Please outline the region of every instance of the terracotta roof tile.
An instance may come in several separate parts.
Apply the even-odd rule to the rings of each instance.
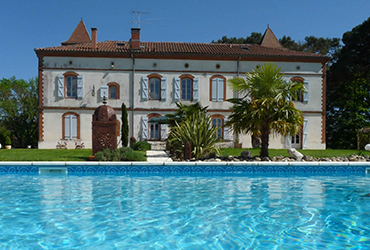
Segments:
[[[283,47],[278,40],[272,31],[268,26],[263,36],[261,44],[263,46],[273,48],[278,48],[282,49]]]
[[[62,42],[62,45],[70,45],[82,43],[91,43],[91,40],[89,35],[87,31],[84,23],[82,19],[81,20],[72,34],[68,40],[64,42]]]
[[[300,57],[307,58],[328,59],[328,57],[323,55],[298,51],[294,51],[286,49],[271,48],[255,44],[228,44],[206,43],[192,43],[170,42],[140,42],[140,49],[135,50],[135,53],[146,54],[180,54],[203,55],[215,55],[213,56],[222,55],[250,56],[277,57]],[[125,41],[104,41],[97,43],[97,49],[93,50],[90,43],[78,44],[41,48],[35,49],[36,53],[41,52],[77,52],[100,53],[104,52],[109,53],[128,53],[131,51],[129,42]]]

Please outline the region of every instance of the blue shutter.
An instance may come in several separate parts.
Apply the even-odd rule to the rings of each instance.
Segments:
[[[193,101],[198,101],[199,99],[199,78],[194,78],[193,81]]]
[[[146,77],[142,77],[141,82],[141,96],[143,101],[148,100],[148,78]]]
[[[58,75],[57,78],[57,96],[61,98],[64,98],[64,76],[62,75]]]
[[[108,94],[109,93],[108,90],[109,87],[107,85],[103,85],[102,87],[101,85],[100,92],[100,96],[102,100],[104,97],[104,95],[106,99],[109,99]]]
[[[229,127],[225,127],[224,125],[224,140],[231,140],[230,129]],[[224,124],[228,121],[228,117],[225,117],[224,120]]]
[[[64,139],[70,139],[71,137],[71,115],[68,115],[64,117],[64,126],[65,124],[64,129],[65,127],[64,135]]]
[[[176,77],[175,77],[173,81],[174,87],[174,93],[173,97],[175,102],[180,100],[180,78]]]
[[[285,147],[286,149],[290,149],[291,147],[292,136],[289,134],[285,137]]]
[[[223,101],[224,99],[224,80],[221,78],[217,78],[217,101]]]
[[[303,132],[302,145],[302,149],[307,149],[308,147],[308,119],[305,118],[303,121]]]
[[[77,78],[77,97],[79,98],[83,98],[83,77],[84,76],[80,75]]]
[[[310,82],[306,81],[305,80],[304,85],[306,88],[306,90],[303,94],[303,102],[308,102],[309,100],[309,83]]]
[[[167,84],[166,77],[162,77],[161,80],[161,100],[165,101],[167,96]]]
[[[141,130],[142,128],[141,135],[141,139],[143,140],[147,140],[148,138],[148,117],[146,116],[142,116],[141,123]]]
[[[77,139],[77,116],[73,115],[71,115],[71,139]]]
[[[212,96],[211,100],[213,101],[217,101],[217,86],[218,86],[217,82],[217,78],[213,78],[215,79],[212,79]]]
[[[162,124],[160,125],[161,129],[161,140],[163,140],[167,139],[167,126],[166,124]]]

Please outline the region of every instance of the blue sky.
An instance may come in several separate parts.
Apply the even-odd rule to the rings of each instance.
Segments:
[[[278,39],[285,35],[290,36],[297,41],[311,35],[318,37],[342,37],[343,33],[362,23],[370,16],[370,0],[311,0],[307,1],[297,0],[260,0],[256,1],[246,0],[185,0],[78,0],[0,0],[0,78],[8,78],[12,76],[25,79],[37,76],[37,58],[34,52],[34,48],[56,46],[68,39],[82,17],[90,34],[92,26],[97,28],[98,41],[113,40],[120,40],[127,41],[130,37],[130,29],[138,25],[129,22],[137,20],[137,16],[131,14],[132,10],[150,13],[141,15],[141,21],[150,23],[141,25],[141,41],[209,42],[219,39],[223,36],[234,37],[247,37],[253,32],[263,33],[268,24]]]

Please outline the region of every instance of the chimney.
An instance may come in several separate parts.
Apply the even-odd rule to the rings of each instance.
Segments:
[[[91,28],[92,40],[92,48],[94,51],[97,47],[97,28]]]
[[[140,28],[131,28],[131,36],[130,43],[131,49],[139,49],[140,47]]]

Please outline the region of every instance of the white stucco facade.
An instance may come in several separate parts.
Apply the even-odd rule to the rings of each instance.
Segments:
[[[285,58],[277,60],[273,57],[262,60],[239,56],[221,58],[219,55],[202,55],[195,57],[184,54],[178,57],[158,54],[145,56],[132,53],[123,54],[103,55],[91,53],[87,54],[71,52],[58,53],[52,52],[36,51],[39,57],[40,115],[40,131],[39,148],[55,148],[58,141],[63,140],[67,141],[70,148],[74,148],[74,140],[78,139],[84,142],[86,148],[92,148],[92,116],[95,109],[102,104],[101,91],[105,88],[109,89],[109,84],[115,84],[118,88],[116,98],[108,98],[107,104],[114,108],[118,119],[121,123],[121,106],[124,102],[128,109],[129,129],[129,135],[134,137],[138,140],[150,140],[150,131],[144,137],[143,129],[150,130],[150,124],[143,125],[143,117],[161,116],[175,112],[177,101],[187,104],[193,104],[199,101],[202,106],[208,106],[208,115],[221,119],[223,123],[230,114],[231,104],[225,100],[237,96],[227,87],[227,80],[238,76],[243,77],[246,72],[250,72],[258,65],[268,62],[277,64],[287,81],[293,78],[298,78],[304,81],[308,89],[308,93],[304,101],[295,102],[296,107],[303,112],[305,123],[298,147],[313,149],[325,149],[325,89],[324,64],[321,60],[301,61],[297,58]],[[149,95],[151,86],[143,86],[143,79],[154,77],[161,80],[160,85],[160,100],[151,100]],[[185,78],[192,80],[191,93],[191,100],[183,100],[175,82]],[[66,90],[67,76],[77,77],[77,97],[67,97]],[[270,135],[270,148],[283,148],[290,147],[288,140],[278,135]],[[245,148],[252,147],[250,135],[240,135],[240,140]],[[219,92],[212,92],[212,85],[215,78],[220,79]],[[235,141],[235,134],[223,135],[225,141]],[[67,123],[77,127],[66,132]],[[66,138],[66,134],[75,133],[74,137]],[[159,140],[167,139],[162,133]],[[212,99],[212,95],[218,96]]]

